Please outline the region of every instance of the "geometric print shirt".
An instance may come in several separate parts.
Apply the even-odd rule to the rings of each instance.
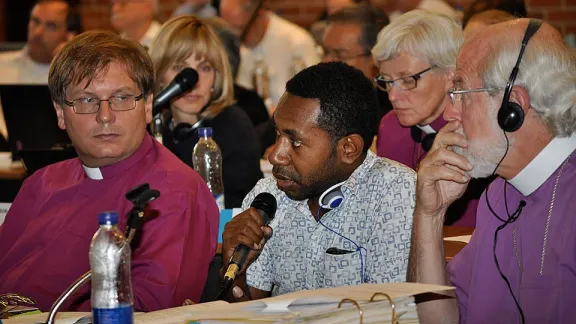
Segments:
[[[242,209],[248,209],[255,196],[262,192],[268,192],[276,197],[278,207],[274,218],[268,225],[273,228],[273,233],[255,262],[247,269],[247,282],[249,286],[265,291],[272,291],[273,296],[297,291],[369,283],[404,282],[406,278],[413,214],[415,203],[416,174],[413,170],[397,162],[384,158],[379,158],[369,151],[364,161],[341,186],[343,200],[339,206],[325,213],[318,223],[309,210],[306,200],[300,201],[292,200],[277,188],[275,178],[263,178],[246,197]]]

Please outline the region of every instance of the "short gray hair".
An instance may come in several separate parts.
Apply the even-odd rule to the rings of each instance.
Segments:
[[[459,49],[463,42],[463,35],[461,27],[453,20],[445,16],[425,10],[418,9],[405,13],[394,20],[379,33],[377,42],[372,51],[373,58],[377,63],[395,58],[403,50],[414,56],[420,57],[432,66],[443,68],[454,68]]]
[[[519,67],[519,71],[514,84],[524,87],[529,94],[531,106],[549,126],[555,136],[564,137],[572,135],[576,130],[576,57],[565,44],[554,42],[547,42],[543,39],[535,38],[528,44]],[[507,82],[518,57],[520,49],[518,39],[510,35],[502,35],[499,40],[490,50],[487,57],[479,67],[479,76],[485,88],[503,88]]]

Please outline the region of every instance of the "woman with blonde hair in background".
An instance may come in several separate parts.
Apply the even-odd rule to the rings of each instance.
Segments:
[[[181,70],[188,67],[196,70],[200,78],[194,88],[170,102],[170,110],[165,119],[165,126],[163,130],[163,143],[183,161],[192,167],[192,155],[193,149],[198,140],[197,128],[202,127],[213,127],[213,139],[221,148],[225,204],[226,208],[240,207],[244,197],[262,176],[259,162],[260,152],[258,139],[251,121],[244,111],[235,105],[233,90],[233,78],[226,51],[219,37],[207,23],[193,16],[183,16],[174,18],[166,22],[153,42],[150,54],[155,69],[156,93],[168,85]]]

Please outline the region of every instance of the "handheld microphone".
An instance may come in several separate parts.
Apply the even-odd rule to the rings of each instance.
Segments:
[[[153,106],[153,117],[160,113],[161,108],[165,106],[173,99],[181,95],[187,91],[193,88],[197,84],[199,77],[197,71],[192,68],[185,68],[176,75],[171,83],[164,89],[154,97]]]
[[[249,247],[241,244],[237,246],[233,254],[230,259],[228,268],[224,276],[224,280],[222,286],[221,296],[227,292],[227,291],[232,285],[235,280],[237,275],[244,265],[251,250]],[[277,207],[277,203],[275,198],[271,193],[264,192],[257,195],[251,205],[252,208],[255,208],[262,217],[265,225],[268,225],[273,218],[274,218]]]

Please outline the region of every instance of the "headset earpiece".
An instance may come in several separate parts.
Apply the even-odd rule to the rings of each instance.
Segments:
[[[498,112],[498,123],[501,128],[506,132],[514,132],[518,130],[522,125],[524,121],[525,114],[522,108],[519,104],[512,102],[508,102],[505,107],[503,106]]]
[[[520,52],[515,65],[510,75],[508,83],[506,85],[501,106],[498,112],[497,119],[499,126],[506,132],[514,132],[521,128],[524,121],[524,112],[522,108],[519,104],[510,101],[510,97],[515,80],[519,70],[519,66],[526,47],[529,41],[538,30],[542,24],[542,20],[531,18],[522,41]]]
[[[321,208],[329,210],[336,208],[340,205],[343,200],[343,196],[340,188],[344,182],[341,182],[329,188],[320,196],[319,200],[319,204]]]

